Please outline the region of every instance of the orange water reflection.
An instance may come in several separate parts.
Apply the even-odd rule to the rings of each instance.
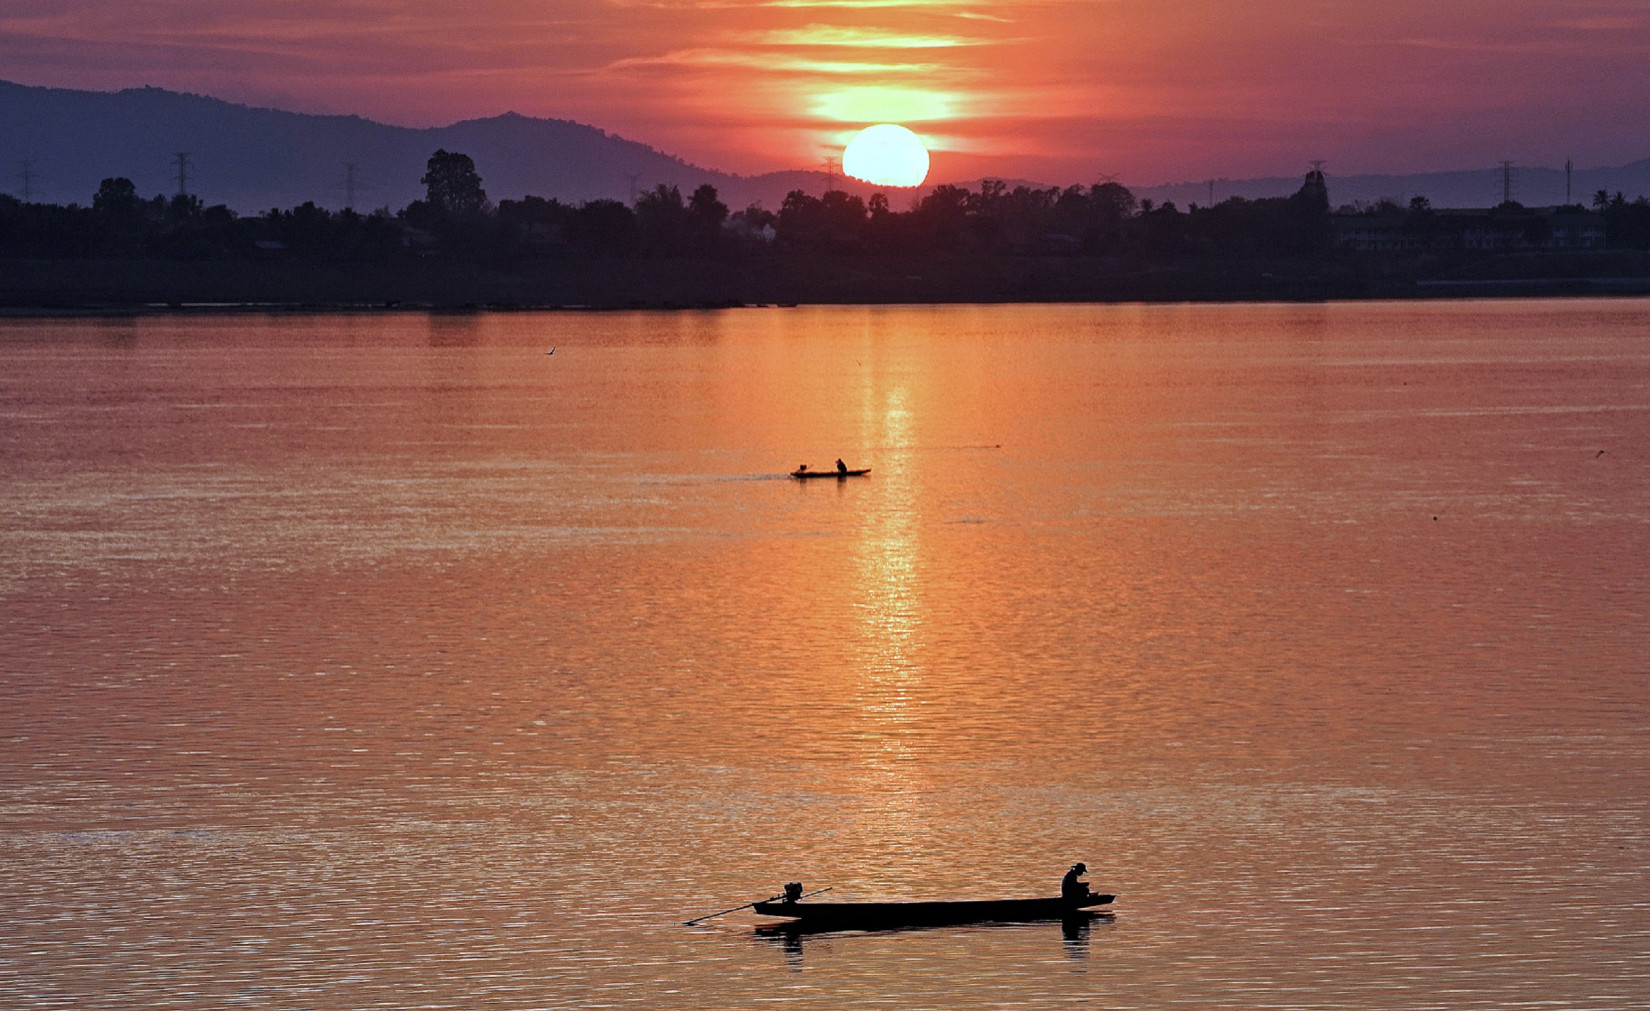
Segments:
[[[424,317],[417,315],[8,322],[0,388],[0,619],[6,647],[0,718],[5,934],[0,992],[8,1006],[178,1004],[175,994],[318,1008],[489,1000],[501,1006],[753,1006],[796,980],[743,930],[680,931],[679,921],[797,878],[859,896],[1020,894],[1048,890],[1074,858],[1124,900],[1077,975],[1058,935],[1022,929],[810,941],[799,1005],[964,1007],[1011,993],[1033,1004],[1226,1007],[1253,998],[1335,1007],[1424,1008],[1448,991],[1487,1005],[1595,1006],[1597,993],[1644,993],[1645,630],[1650,372],[1641,302],[1426,306],[1032,307]],[[864,480],[796,483],[785,472],[838,458],[874,469]]]

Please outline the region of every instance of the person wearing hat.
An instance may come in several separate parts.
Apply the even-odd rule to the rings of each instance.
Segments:
[[[1073,865],[1064,875],[1061,885],[1061,898],[1068,900],[1087,900],[1090,893],[1088,883],[1078,879],[1086,873],[1086,865],[1080,862]]]

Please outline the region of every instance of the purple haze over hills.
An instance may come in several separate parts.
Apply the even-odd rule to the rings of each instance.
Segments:
[[[354,164],[356,209],[399,208],[423,195],[418,181],[430,154],[440,147],[472,156],[490,197],[497,200],[530,194],[575,202],[604,198],[628,201],[632,192],[662,183],[680,187],[684,195],[708,181],[735,210],[756,201],[776,210],[789,190],[824,191],[826,174],[802,169],[745,177],[696,166],[647,146],[571,121],[528,118],[513,113],[425,129],[390,126],[354,116],[311,115],[249,106],[156,88],[135,88],[113,93],[32,87],[0,81],[0,160],[20,196],[26,171],[31,198],[44,202],[88,204],[103,177],[126,176],[145,195],[177,192],[176,154],[188,152],[188,187],[208,204],[223,203],[243,213],[310,202],[337,209],[346,205],[346,165]],[[1335,205],[1425,195],[1437,206],[1489,206],[1502,199],[1500,169],[1487,168],[1408,175],[1330,175],[1331,198]],[[1650,192],[1650,158],[1624,166],[1576,170],[1570,183],[1574,200],[1587,203],[1596,190],[1623,191],[1630,198]],[[1566,194],[1563,169],[1516,167],[1513,198],[1530,205],[1559,204]],[[1214,198],[1280,196],[1299,188],[1300,177],[1214,181]],[[1185,205],[1208,203],[1209,182],[1145,185],[1123,179],[1139,197]],[[838,186],[865,197],[879,188],[838,177]],[[906,208],[918,191],[890,190],[894,208]],[[977,179],[956,184],[976,188]]]

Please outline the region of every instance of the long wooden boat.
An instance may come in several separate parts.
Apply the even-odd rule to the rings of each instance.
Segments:
[[[758,902],[752,907],[757,914],[791,918],[801,925],[842,929],[875,929],[906,926],[946,925],[985,922],[1024,922],[1062,919],[1090,914],[1095,908],[1114,902],[1115,895],[1091,893],[1086,899],[1044,898],[997,900],[892,902]]]
[[[858,477],[870,474],[870,467],[861,469],[851,469],[844,472],[835,470],[798,470],[790,473],[791,477],[804,480],[813,479]]]

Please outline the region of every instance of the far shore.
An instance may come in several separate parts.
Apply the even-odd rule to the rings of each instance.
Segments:
[[[1442,257],[1334,255],[1311,261],[1189,257],[1159,262],[1091,257],[996,257],[908,258],[871,256],[772,255],[740,260],[545,260],[493,266],[431,258],[382,263],[113,260],[0,260],[0,316],[246,311],[655,310],[818,304],[949,304],[1163,302],[1247,302],[1650,295],[1650,252],[1611,251]]]

